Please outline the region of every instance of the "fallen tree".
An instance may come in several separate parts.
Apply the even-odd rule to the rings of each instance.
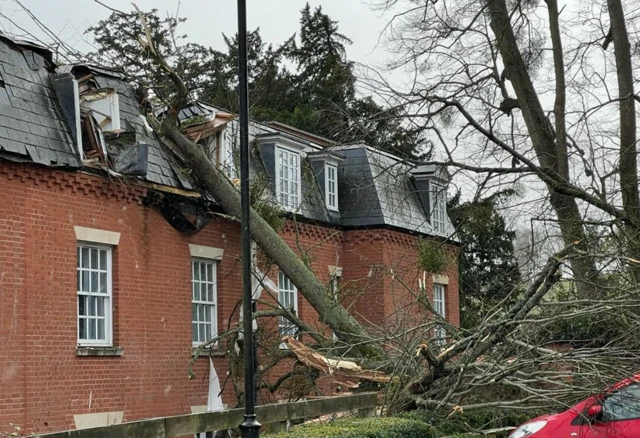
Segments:
[[[612,370],[629,357],[638,357],[636,345],[632,345],[624,352],[613,344],[607,357],[603,358],[601,348],[582,349],[568,354],[558,354],[555,350],[547,348],[536,338],[529,339],[523,329],[549,322],[534,313],[545,297],[560,280],[563,266],[569,261],[575,266],[587,259],[587,266],[597,259],[618,259],[620,267],[635,266],[635,259],[621,259],[617,253],[598,254],[581,248],[586,245],[580,240],[572,241],[562,250],[554,255],[509,308],[496,308],[472,332],[459,332],[444,321],[425,312],[424,325],[400,327],[400,333],[391,333],[363,327],[342,305],[330,299],[324,286],[304,262],[256,211],[251,210],[252,235],[262,251],[287,275],[325,323],[337,334],[341,342],[349,346],[349,351],[358,353],[356,361],[367,366],[377,366],[400,383],[390,390],[388,399],[393,404],[392,410],[420,407],[451,410],[477,409],[484,405],[473,401],[474,392],[481,388],[508,388],[514,392],[502,399],[498,398],[488,404],[500,407],[521,407],[526,404],[552,400],[565,403],[578,394],[577,389],[588,391],[594,386],[602,387],[602,381],[593,378],[589,387],[582,378],[578,383],[556,383],[549,377],[575,378],[575,372],[554,370],[555,365],[591,359],[589,377],[597,377],[602,369],[609,369],[608,378],[616,379],[624,369]],[[203,190],[209,193],[224,210],[226,215],[236,219],[240,217],[240,198],[238,190],[207,158],[200,147],[183,134],[178,121],[178,113],[188,102],[188,91],[181,79],[155,50],[147,30],[147,40],[141,39],[145,54],[154,60],[156,67],[167,72],[177,91],[167,102],[169,109],[158,116],[152,113],[146,114],[149,122],[172,150],[184,163]],[[438,325],[447,328],[450,339],[448,347],[419,341]],[[638,301],[618,299],[607,309],[595,307],[591,311],[600,313],[631,308],[635,313]],[[308,333],[311,329],[285,309],[260,316],[283,316]],[[572,318],[586,313],[583,307],[555,318]],[[565,194],[573,189],[567,182],[557,187]],[[626,284],[627,297],[635,292],[634,285]],[[541,171],[552,183],[557,175]],[[627,214],[612,206],[612,212],[628,218]],[[585,289],[578,283],[581,296],[585,296]],[[315,337],[320,347],[324,340]],[[415,333],[409,343],[406,337]]]

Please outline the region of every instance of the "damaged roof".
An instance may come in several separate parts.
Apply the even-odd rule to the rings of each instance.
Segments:
[[[0,35],[0,156],[15,161],[28,161],[49,166],[62,166],[79,169],[83,164],[67,119],[63,113],[53,82],[54,74],[71,73],[78,70],[90,72],[100,88],[111,88],[116,90],[119,100],[121,130],[135,132],[135,142],[148,144],[148,164],[145,179],[153,183],[192,190],[193,186],[187,177],[180,162],[145,125],[132,87],[123,81],[120,74],[105,68],[87,65],[68,65],[57,67],[51,62],[51,55],[46,49],[31,43],[10,39]]]
[[[93,160],[82,161],[85,144],[75,141],[81,134],[83,139],[87,131],[86,114],[96,110],[89,104],[83,105],[89,93],[111,95],[119,108],[119,121],[113,117],[91,117],[90,131],[98,121],[98,141],[92,138],[94,146],[102,144],[102,157],[109,155],[112,162],[120,158],[113,153],[115,146],[122,147],[125,136],[133,147],[134,159],[145,163],[143,172],[127,174],[159,185],[188,190],[196,189],[182,163],[152,131],[141,113],[136,93],[117,71],[86,64],[55,66],[47,49],[33,44],[9,39],[0,34],[0,157],[16,161],[28,161],[48,166],[61,166],[78,169]],[[301,156],[301,187],[302,201],[296,213],[311,221],[343,227],[373,227],[388,226],[422,234],[433,234],[449,237],[454,231],[447,217],[444,229],[435,233],[430,223],[424,187],[419,194],[411,173],[416,171],[415,167],[390,154],[378,151],[365,145],[336,146],[333,142],[280,123],[260,123],[252,121],[249,126],[252,153],[251,172],[254,177],[265,177],[268,181],[265,197],[276,203],[275,182],[276,144],[294,142],[305,151]],[[233,115],[224,110],[200,101],[193,101],[179,112],[179,119],[183,122],[193,118],[196,134],[198,122],[206,126],[210,137],[221,131],[229,144],[235,144],[239,134],[238,124]],[[317,160],[321,155],[337,159],[339,211],[328,209],[325,202],[324,163]],[[62,93],[58,80],[67,81]],[[238,175],[237,169],[231,169],[231,179]],[[225,119],[218,124],[216,114]]]
[[[68,125],[65,121],[50,78],[50,72],[55,68],[45,49],[33,44],[12,40],[0,35],[0,156],[8,159],[20,161],[29,161],[48,166],[80,167],[82,163]]]
[[[429,207],[422,202],[420,190],[425,190],[425,186],[420,187],[416,184],[415,176],[429,174],[430,181],[443,185],[449,179],[434,165],[418,166],[408,163],[389,153],[380,151],[363,144],[337,146],[315,141],[311,135],[298,136],[289,126],[282,127],[277,124],[251,121],[249,127],[252,148],[251,175],[265,175],[272,183],[267,187],[269,198],[276,203],[275,182],[275,153],[273,149],[274,144],[286,145],[294,142],[303,149],[300,178],[302,201],[296,213],[310,220],[349,228],[368,227],[393,227],[421,234],[450,238],[454,232],[454,228],[446,214],[444,228],[436,231],[430,222]],[[313,156],[333,155],[338,162],[338,183],[339,211],[328,209],[324,200],[324,163],[314,163]],[[207,120],[223,110],[202,102],[193,102],[179,113],[183,120],[200,117]],[[237,136],[236,120],[230,124],[231,135]]]
[[[149,132],[143,117],[139,110],[137,101],[131,86],[125,83],[121,79],[98,71],[92,70],[93,77],[101,88],[113,88],[118,92],[121,124],[122,128],[126,130],[135,130],[136,143],[145,143],[149,145],[147,174],[146,179],[151,182],[168,186],[193,190],[193,186],[183,170],[184,166],[179,161],[169,150],[153,133]]]

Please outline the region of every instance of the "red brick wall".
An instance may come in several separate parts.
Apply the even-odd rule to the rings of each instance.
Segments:
[[[0,162],[0,205],[4,206],[0,219],[0,345],[0,432],[10,431],[9,423],[18,424],[25,433],[74,429],[73,414],[124,410],[124,420],[189,413],[190,406],[206,404],[208,369],[206,357],[197,361],[195,380],[187,379],[187,368],[191,355],[191,279],[189,243],[224,248],[224,256],[218,267],[218,328],[223,330],[241,295],[239,226],[219,217],[194,236],[185,236],[171,227],[156,209],[142,204],[146,189],[82,173],[63,172],[35,166]],[[404,278],[415,280],[413,237],[391,231],[364,230],[344,232],[314,225],[288,223],[282,237],[295,251],[306,256],[321,281],[328,281],[330,265],[343,267],[342,299],[360,319],[380,323],[407,299],[382,266],[395,266]],[[123,349],[123,357],[76,357],[76,238],[73,225],[121,232],[119,245],[113,250],[113,296],[114,344]],[[457,276],[451,271],[446,310],[454,323],[458,323],[457,302]],[[299,316],[330,336],[314,309],[299,295]],[[222,383],[228,371],[228,358],[216,358],[214,362]],[[273,369],[272,378],[292,369],[291,360]],[[230,383],[225,386],[223,398],[226,403],[235,403]],[[273,270],[270,277],[277,282],[277,271]],[[357,289],[365,294],[352,297]]]
[[[363,323],[382,328],[409,323],[413,324],[422,318],[422,309],[416,302],[418,287],[418,280],[424,278],[428,281],[426,288],[429,300],[433,298],[433,288],[432,273],[425,273],[418,265],[417,237],[392,230],[359,230],[344,232],[344,257],[346,269],[343,279],[344,291],[344,303]],[[456,264],[452,264],[441,274],[449,278],[446,288],[445,309],[447,319],[454,325],[459,325],[458,271]],[[443,244],[452,251],[457,251],[456,246]]]
[[[0,221],[0,333],[3,347],[0,352],[0,431],[8,430],[8,423],[20,425],[25,432],[42,432],[74,428],[73,414],[125,410],[125,420],[188,413],[191,405],[206,404],[208,368],[206,359],[200,359],[196,369],[197,378],[191,381],[187,377],[187,365],[191,357],[191,283],[189,243],[224,248],[225,255],[219,266],[218,305],[221,325],[239,298],[240,273],[236,268],[239,251],[239,228],[232,222],[217,218],[203,231],[193,236],[185,236],[172,228],[155,209],[140,205],[145,190],[129,189],[126,193],[117,182],[79,173],[60,173],[32,166],[7,165],[2,163],[0,178],[0,202],[6,208]],[[73,225],[121,232],[120,244],[114,249],[113,298],[114,344],[123,349],[123,357],[76,357],[76,238]],[[227,367],[226,359],[216,359],[217,372],[224,378]],[[226,401],[232,400],[231,388],[225,388]]]

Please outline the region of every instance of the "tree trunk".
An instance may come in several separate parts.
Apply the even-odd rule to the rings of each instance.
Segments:
[[[341,340],[353,346],[367,359],[383,359],[386,355],[384,351],[377,343],[372,342],[371,337],[356,319],[343,307],[335,303],[327,293],[325,287],[314,274],[260,215],[251,209],[251,229],[252,237],[270,259],[274,261],[289,279],[293,282],[304,297],[318,313],[320,321],[325,323],[338,334]],[[215,199],[227,214],[237,218],[241,218],[241,206],[239,193],[229,182],[212,164],[199,147],[192,142],[170,123],[163,123],[160,127],[162,134],[171,140],[170,145],[184,161],[198,181]]]
[[[624,210],[631,217],[636,218],[640,216],[640,200],[638,187],[636,139],[636,121],[632,63],[631,56],[631,48],[625,22],[625,18],[622,4],[620,0],[607,0],[611,25],[611,33],[614,44],[614,49],[618,82],[619,96],[620,128],[620,152],[619,167],[621,192]],[[635,229],[626,228],[626,232],[629,243],[629,256],[636,258],[640,257],[640,237]],[[633,272],[636,282],[640,282],[640,268],[634,267]]]
[[[538,161],[543,168],[552,169],[564,179],[569,182],[568,165],[566,161],[566,143],[557,145],[556,136],[538,98],[515,38],[505,0],[487,0],[491,27],[496,38],[497,44],[504,63],[507,76],[514,88]],[[550,195],[550,202],[557,215],[563,239],[566,245],[579,241],[586,241],[586,235],[579,209],[574,198],[559,193],[552,184],[546,184]],[[598,276],[593,259],[572,257],[571,262],[579,294],[583,297],[593,298],[598,294],[595,285]],[[563,49],[554,46],[554,51]]]

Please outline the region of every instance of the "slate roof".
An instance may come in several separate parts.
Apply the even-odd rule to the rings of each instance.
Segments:
[[[340,224],[335,215],[330,213],[326,207],[320,190],[317,184],[313,170],[309,165],[308,161],[303,161],[301,171],[301,191],[303,199],[297,213],[308,219],[320,222]],[[198,116],[209,116],[217,112],[227,112],[222,109],[200,101],[193,101],[179,112],[179,120],[183,121]],[[286,137],[298,142],[302,141],[315,148],[321,148],[305,139],[297,137],[288,133],[284,133],[266,124],[252,121],[249,126],[250,138],[260,138],[266,135],[275,135]],[[263,155],[257,147],[251,147],[252,157],[250,161],[250,172],[252,176],[260,176],[269,178],[273,181],[275,175],[267,170]],[[267,189],[266,197],[276,203],[275,185],[271,184]],[[230,121],[227,129],[234,133],[239,133],[238,120]]]
[[[0,35],[0,75],[2,82],[0,89],[0,154],[9,159],[30,161],[48,166],[80,167],[81,162],[69,128],[62,114],[48,71],[53,68],[53,63],[43,55],[43,50],[34,45],[25,43],[20,45]]]
[[[184,166],[156,136],[148,130],[140,112],[132,87],[123,81],[118,73],[102,68],[84,65],[54,67],[48,50],[26,42],[15,43],[0,35],[0,156],[9,159],[34,162],[48,166],[82,167],[82,163],[67,122],[62,112],[52,81],[53,73],[71,73],[77,68],[90,70],[99,88],[114,88],[118,94],[121,126],[124,131],[135,131],[137,144],[146,143],[149,147],[146,180],[162,185],[193,190],[193,184],[182,170]],[[303,147],[306,153],[329,151],[341,157],[338,172],[339,212],[327,210],[324,199],[323,166],[314,164],[308,159],[302,160],[301,174],[302,202],[296,213],[312,221],[346,227],[388,226],[423,234],[438,234],[448,238],[454,231],[447,217],[444,233],[434,233],[411,176],[411,171],[414,167],[387,153],[381,152],[364,145],[336,146],[314,143],[312,135],[298,135],[291,127],[250,122],[250,138],[273,142],[292,140]],[[275,155],[272,147],[271,157],[265,155],[265,150],[252,141],[251,173],[268,177],[271,182],[266,196],[275,202]],[[196,100],[179,113],[181,121],[198,116],[207,116],[223,110]],[[239,134],[238,120],[232,120],[227,127],[226,134],[232,138]]]
[[[363,144],[359,145],[339,146],[331,149],[345,156],[339,168],[339,200],[342,216],[342,225],[347,226],[391,226],[423,234],[436,234],[448,237],[453,234],[453,227],[447,217],[445,232],[436,233],[431,226],[429,217],[421,203],[412,178],[412,170],[415,166],[407,163],[390,154],[378,151]]]
[[[420,201],[411,173],[415,166],[407,163],[388,153],[382,152],[363,144],[336,146],[325,148],[313,143],[309,136],[297,137],[290,129],[278,130],[278,124],[250,122],[250,136],[258,139],[276,134],[284,137],[306,142],[312,149],[330,151],[343,159],[338,166],[339,213],[328,210],[323,198],[323,191],[320,187],[308,160],[303,160],[301,184],[303,200],[297,213],[310,220],[344,227],[389,226],[423,234],[450,237],[455,230],[447,217],[444,232],[436,232],[431,226],[429,217]],[[200,101],[194,101],[179,113],[182,120],[197,116],[206,116],[223,110]],[[251,174],[266,174],[274,181],[275,175],[264,167],[274,166],[274,162],[267,160],[253,149]],[[270,186],[270,197],[275,201],[275,183]]]

